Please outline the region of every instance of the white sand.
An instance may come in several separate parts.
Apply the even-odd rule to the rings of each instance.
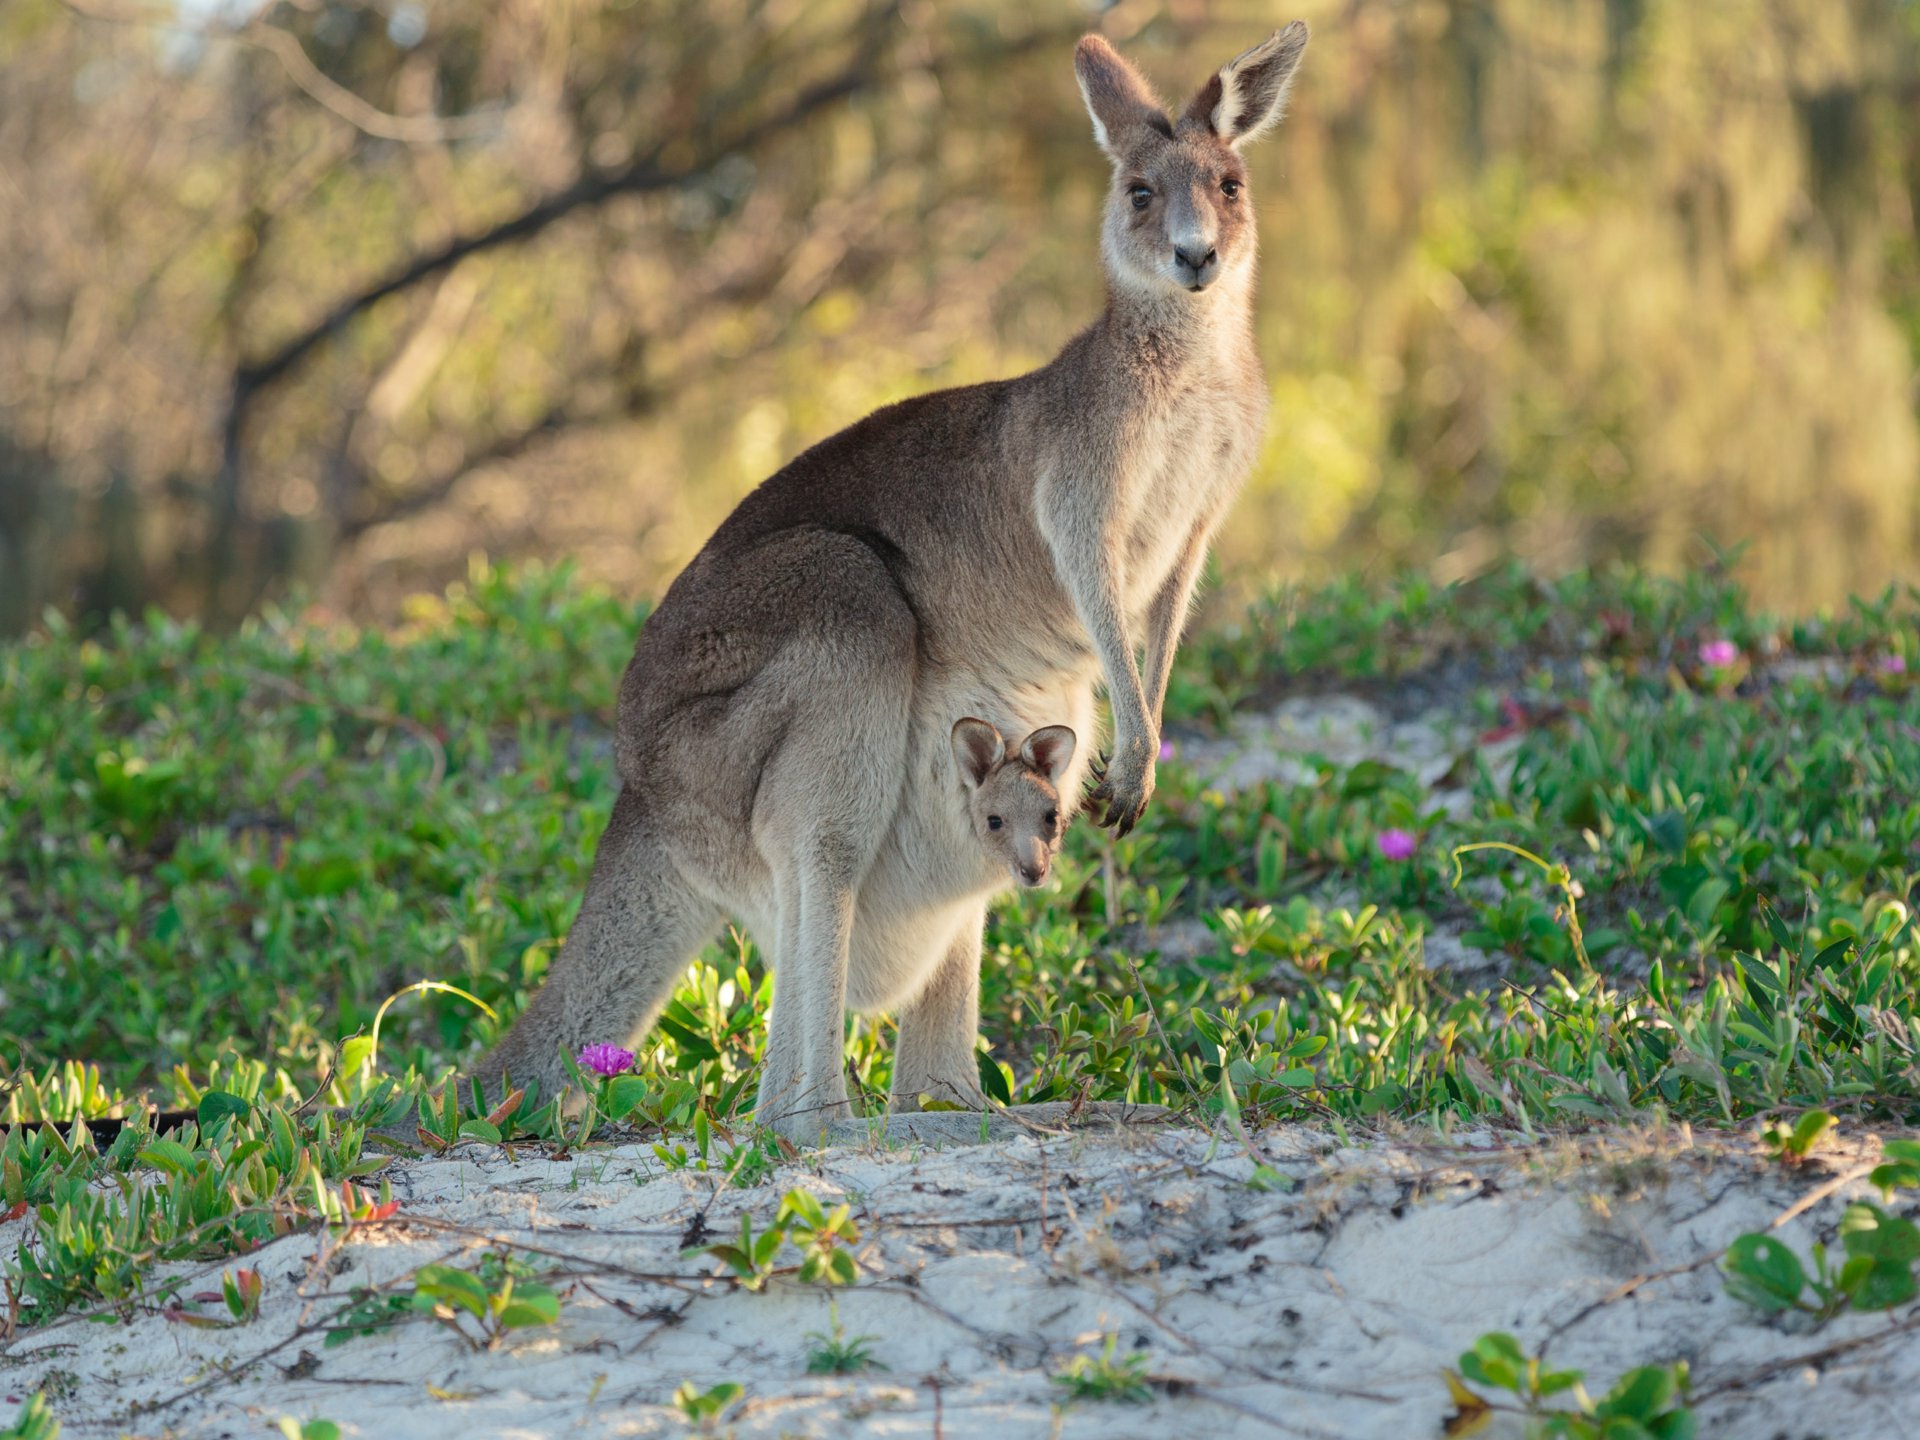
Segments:
[[[1855,1139],[1792,1171],[1754,1153],[1746,1140],[1622,1134],[1514,1148],[1483,1134],[1449,1144],[1380,1141],[1342,1149],[1320,1133],[1281,1128],[1256,1138],[1260,1156],[1298,1182],[1291,1194],[1249,1189],[1250,1158],[1190,1127],[1001,1138],[981,1146],[840,1147],[789,1165],[757,1189],[716,1189],[704,1175],[665,1172],[644,1145],[551,1160],[472,1144],[449,1158],[395,1162],[389,1175],[402,1212],[336,1249],[321,1235],[289,1236],[251,1257],[268,1283],[259,1321],[230,1331],[189,1328],[150,1314],[123,1325],[65,1323],[24,1333],[0,1357],[0,1398],[48,1386],[68,1435],[266,1435],[279,1415],[334,1418],[351,1436],[541,1436],[685,1434],[669,1398],[680,1382],[740,1381],[747,1391],[723,1427],[744,1436],[1306,1436],[1436,1436],[1450,1407],[1439,1373],[1483,1330],[1506,1329],[1603,1386],[1631,1365],[1685,1358],[1693,1365],[1702,1436],[1905,1436],[1920,1427],[1920,1337],[1920,1309],[1840,1319],[1816,1333],[1789,1333],[1726,1296],[1707,1256],[1814,1196],[1778,1233],[1800,1250],[1831,1230],[1878,1145]],[[829,1327],[826,1294],[785,1280],[756,1295],[708,1279],[710,1261],[681,1258],[681,1241],[698,1215],[721,1237],[746,1213],[770,1220],[785,1189],[851,1202],[862,1230],[860,1283],[838,1293],[846,1333],[869,1335],[885,1371],[847,1379],[806,1375],[807,1332]],[[488,1354],[427,1321],[329,1350],[299,1327],[328,1313],[357,1285],[388,1283],[425,1262],[474,1259],[488,1244],[539,1248],[567,1299],[557,1327],[520,1332]],[[1072,1403],[1049,1377],[1110,1335],[1146,1356],[1156,1398],[1148,1405]],[[217,1289],[218,1265],[183,1286]],[[0,1230],[7,1251],[20,1239],[19,1221]]]

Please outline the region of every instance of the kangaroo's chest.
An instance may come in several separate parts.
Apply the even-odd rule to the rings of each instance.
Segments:
[[[1224,397],[1178,407],[1143,427],[1124,543],[1127,601],[1136,614],[1143,613],[1181,561],[1199,528],[1212,525],[1238,490],[1251,463],[1259,432],[1259,418],[1235,400]]]

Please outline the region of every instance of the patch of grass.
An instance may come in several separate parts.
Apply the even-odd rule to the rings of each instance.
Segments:
[[[1143,1352],[1131,1352],[1122,1357],[1116,1355],[1118,1336],[1109,1335],[1099,1355],[1078,1355],[1051,1378],[1067,1392],[1068,1400],[1119,1403],[1147,1403],[1153,1398],[1147,1379],[1149,1359]]]
[[[871,1346],[881,1337],[870,1335],[847,1336],[840,1319],[836,1302],[830,1302],[830,1330],[808,1332],[805,1338],[811,1343],[807,1356],[806,1369],[808,1374],[852,1375],[888,1368],[873,1355]]]
[[[1277,593],[1188,642],[1169,704],[1174,734],[1192,736],[1292,687],[1385,681],[1450,707],[1467,727],[1453,771],[1466,803],[1443,808],[1417,775],[1377,761],[1309,763],[1301,780],[1221,794],[1174,753],[1144,829],[1121,841],[1076,824],[1051,889],[1010,895],[991,914],[982,984],[982,1085],[997,1098],[1157,1101],[1255,1126],[1275,1118],[1349,1124],[1389,1119],[1549,1128],[1631,1116],[1759,1126],[1822,1110],[1840,1122],[1920,1123],[1920,955],[1912,920],[1920,874],[1920,606],[1913,591],[1795,623],[1754,614],[1723,572],[1671,582],[1623,571],[1543,583],[1512,571],[1452,589],[1417,580]],[[749,1126],[772,983],[749,936],[729,932],[693,966],[628,1074],[579,1078],[587,1106],[565,1121],[548,1097],[475,1095],[435,1084],[524,1005],[572,920],[615,790],[609,743],[613,690],[641,615],[562,572],[477,570],[389,634],[274,614],[218,638],[156,616],[84,638],[57,625],[0,650],[0,1122],[132,1114],[142,1102],[196,1112],[197,1124],[160,1136],[135,1124],[103,1155],[82,1129],[0,1135],[0,1209],[31,1208],[29,1243],[4,1265],[32,1320],[74,1304],[149,1303],[147,1276],[169,1256],[231,1254],[290,1224],[338,1224],[378,1206],[351,1184],[365,1127],[402,1125],[426,1149],[540,1136],[585,1146],[615,1127],[653,1133],[660,1163],[764,1179],[783,1152]],[[868,1109],[889,1089],[891,1022],[850,1021],[849,1065]],[[352,1109],[354,1125],[325,1132],[292,1112],[307,1099]],[[1436,968],[1441,933],[1475,969]]]

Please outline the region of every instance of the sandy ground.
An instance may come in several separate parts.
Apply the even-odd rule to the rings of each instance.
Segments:
[[[0,1396],[48,1389],[69,1436],[238,1436],[268,1434],[280,1415],[333,1418],[352,1436],[682,1435],[689,1427],[670,1403],[679,1384],[738,1381],[746,1392],[716,1432],[771,1436],[1438,1436],[1451,1406],[1440,1374],[1480,1332],[1500,1327],[1603,1386],[1633,1365],[1684,1358],[1692,1364],[1702,1436],[1906,1436],[1920,1429],[1920,1307],[1795,1334],[1725,1296],[1713,1257],[1737,1234],[1770,1226],[1800,1250],[1831,1231],[1879,1147],[1853,1139],[1792,1170],[1755,1153],[1747,1140],[1664,1132],[1517,1145],[1489,1134],[1339,1145],[1323,1132],[1281,1128],[1254,1138],[1258,1159],[1290,1178],[1291,1190],[1252,1188],[1253,1155],[1188,1126],[1043,1134],[1024,1131],[983,1144],[865,1143],[803,1157],[749,1190],[663,1167],[644,1144],[557,1160],[481,1146],[390,1167],[399,1213],[346,1239],[292,1235],[250,1257],[267,1281],[260,1319],[232,1330],[195,1329],[149,1314],[126,1324],[61,1323],[22,1335],[0,1361]],[[845,1333],[866,1336],[884,1370],[842,1379],[807,1375],[808,1333],[830,1328],[827,1294],[789,1279],[749,1294],[681,1250],[699,1226],[724,1237],[745,1213],[764,1223],[794,1186],[851,1206],[860,1230],[858,1283],[836,1293]],[[394,1283],[425,1262],[472,1262],[487,1248],[509,1248],[551,1268],[565,1299],[560,1322],[482,1351],[429,1320],[327,1349],[313,1327],[360,1287]],[[1154,1397],[1146,1404],[1070,1402],[1051,1376],[1110,1337],[1144,1358]],[[217,1285],[218,1266],[183,1272],[187,1294]]]

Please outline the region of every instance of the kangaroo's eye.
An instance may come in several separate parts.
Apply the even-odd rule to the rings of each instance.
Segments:
[[[1001,816],[991,814],[988,818],[988,826],[990,830],[999,831],[1003,826],[1003,821]]]
[[[1044,823],[1050,830],[1057,824],[1058,818],[1057,810],[1049,809],[1044,816]]]
[[[1143,184],[1138,184],[1131,187],[1129,194],[1134,210],[1145,210],[1150,203],[1154,193],[1151,188]]]
[[[1239,180],[1230,178],[1223,181],[1221,187],[1223,195],[1229,200],[1238,199],[1242,189],[1242,184]]]

